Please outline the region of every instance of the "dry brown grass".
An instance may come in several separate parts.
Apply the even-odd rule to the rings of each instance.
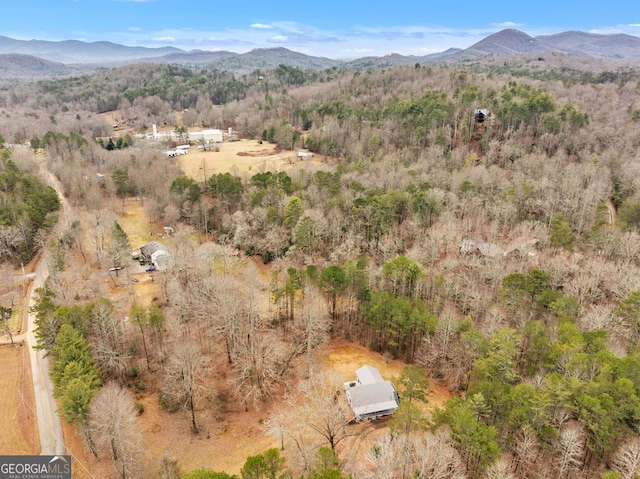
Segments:
[[[356,379],[355,370],[364,365],[369,365],[377,368],[384,379],[392,381],[400,389],[398,379],[407,363],[397,360],[387,358],[381,354],[374,352],[359,344],[341,341],[334,341],[320,349],[324,364],[327,369],[340,373],[346,381]],[[454,395],[442,384],[434,380],[430,380],[430,387],[431,393],[428,398],[428,403],[424,410],[431,411],[435,406],[440,406]]]
[[[274,172],[286,170],[297,164],[301,163],[296,158],[296,152],[277,148],[274,144],[264,142],[260,144],[255,140],[242,140],[234,142],[226,142],[221,144],[218,151],[199,151],[194,148],[186,155],[177,158],[178,165],[184,171],[186,175],[201,181],[205,176],[209,177],[213,174],[229,172],[238,175],[259,173],[265,171],[270,171]],[[316,164],[320,163],[318,159],[314,157],[314,159],[304,161],[310,161]]]
[[[38,435],[38,428],[31,382],[30,365],[27,346],[0,346],[0,368],[2,372],[0,376],[0,417],[2,417],[2,432],[0,436],[0,454],[25,455],[39,454],[40,450]]]
[[[126,233],[133,250],[134,250],[154,239],[157,240],[157,235],[162,231],[158,225],[151,225],[145,216],[143,204],[135,199],[129,199],[125,202],[124,213],[118,219],[118,221]]]

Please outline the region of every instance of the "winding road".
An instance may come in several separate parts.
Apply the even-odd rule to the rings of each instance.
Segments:
[[[26,340],[29,350],[33,385],[34,389],[35,404],[42,455],[62,455],[67,453],[64,443],[60,419],[57,413],[57,406],[53,394],[53,386],[49,373],[49,362],[44,351],[33,348],[37,343],[35,333],[35,314],[29,312]],[[40,258],[35,269],[35,276],[29,291],[29,311],[35,303],[35,290],[44,285],[49,273],[47,256],[46,251]],[[58,225],[62,223],[69,214],[70,206],[63,193],[61,185],[55,176],[47,169],[45,165],[41,165],[41,170],[47,183],[55,189],[61,203]]]

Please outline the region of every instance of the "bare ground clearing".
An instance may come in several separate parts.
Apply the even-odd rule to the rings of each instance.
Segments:
[[[139,417],[139,425],[144,437],[144,455],[151,472],[158,468],[163,454],[177,459],[183,472],[203,467],[238,475],[248,456],[260,454],[270,447],[279,447],[278,439],[265,435],[264,421],[270,417],[271,411],[277,411],[289,406],[281,399],[269,403],[263,410],[243,412],[217,412],[213,409],[198,411],[201,433],[195,436],[190,432],[188,416],[183,412],[170,413],[162,409],[155,393],[145,393],[137,396],[137,401],[144,405],[144,411]],[[334,341],[319,348],[314,356],[317,363],[317,370],[334,371],[340,374],[347,380],[355,377],[355,370],[365,364],[373,365],[379,369],[384,378],[396,382],[405,364],[400,361],[385,359],[381,354],[373,352],[360,345],[344,341]],[[362,457],[371,447],[376,439],[385,434],[388,420],[365,422],[348,426],[352,435],[340,444],[339,452],[342,459]],[[78,437],[71,439],[68,434],[76,435],[73,428],[66,428],[65,438],[69,447],[74,447],[77,454],[92,472],[97,471],[110,474],[110,459],[104,458],[98,462],[82,450],[82,442]],[[426,409],[440,405],[452,396],[443,387],[431,381],[432,392]],[[286,448],[285,455],[291,452]]]
[[[193,148],[188,154],[177,158],[178,166],[189,176],[197,180],[201,180],[214,174],[229,172],[238,175],[248,174],[252,175],[258,173],[268,171],[276,172],[290,169],[295,166],[309,164],[320,165],[321,161],[316,157],[310,160],[298,161],[296,157],[296,152],[277,148],[274,144],[264,142],[260,144],[255,140],[240,140],[242,141],[226,142],[221,144],[218,151],[200,151]]]

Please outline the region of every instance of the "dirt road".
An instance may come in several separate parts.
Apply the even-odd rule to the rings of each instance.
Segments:
[[[36,344],[35,327],[35,315],[29,311],[26,339],[29,350],[36,410],[42,455],[61,455],[66,453],[60,420],[57,414],[57,406],[53,394],[53,386],[49,374],[49,367],[48,358],[44,356],[45,351],[33,349]],[[35,304],[34,294],[36,289],[43,286],[49,274],[47,255],[43,253],[35,269],[35,277],[29,292],[29,310]],[[67,216],[69,209],[69,205],[64,196],[60,184],[51,172],[50,173],[43,164],[42,169],[45,181],[57,191],[62,206],[59,216],[60,222]]]

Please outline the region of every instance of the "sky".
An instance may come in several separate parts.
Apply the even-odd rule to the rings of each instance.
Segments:
[[[0,18],[0,35],[23,40],[80,40],[89,42],[106,40],[130,46],[160,47],[171,46],[185,50],[226,50],[241,53],[256,48],[283,47],[310,55],[341,59],[396,53],[407,55],[423,55],[440,52],[450,48],[465,48],[493,33],[506,28],[515,28],[533,36],[575,30],[597,33],[624,33],[640,36],[640,0],[533,0],[488,0],[388,1],[368,0],[263,1],[245,0],[230,2],[207,0],[4,0]]]

